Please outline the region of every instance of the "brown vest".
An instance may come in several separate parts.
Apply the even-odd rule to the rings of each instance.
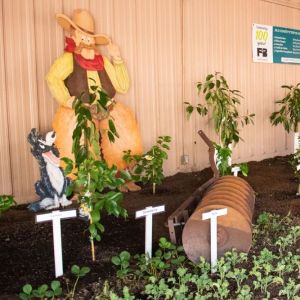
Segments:
[[[89,90],[87,78],[87,70],[81,67],[76,61],[73,54],[73,71],[64,81],[65,84],[71,96],[79,97],[82,93],[81,100],[84,102],[89,102]],[[115,96],[116,92],[115,88],[114,88],[110,79],[104,67],[102,71],[97,71],[100,81],[102,87],[109,97],[109,98],[113,98]]]

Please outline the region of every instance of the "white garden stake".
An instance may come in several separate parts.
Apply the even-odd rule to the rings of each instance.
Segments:
[[[151,206],[147,207],[143,210],[137,211],[136,214],[136,218],[140,218],[144,217],[146,218],[145,235],[145,251],[146,259],[151,258],[152,256],[152,224],[153,214],[155,214],[160,213],[165,211],[165,207],[164,205],[162,206],[153,207]]]
[[[231,171],[234,175],[234,176],[238,176],[238,172],[241,170],[239,166],[236,166],[232,168]]]
[[[52,221],[53,231],[54,254],[55,262],[55,276],[58,277],[63,275],[63,266],[62,251],[61,230],[61,219],[63,219],[72,218],[77,216],[77,214],[76,210],[71,210],[61,211],[58,210],[54,211],[50,212],[52,213],[42,214],[36,215],[36,221],[37,223],[49,221]]]
[[[223,209],[215,210],[205,213],[202,214],[202,220],[205,220],[210,219],[210,233],[211,251],[211,271],[213,274],[216,270],[217,258],[217,217],[227,215],[227,207]]]

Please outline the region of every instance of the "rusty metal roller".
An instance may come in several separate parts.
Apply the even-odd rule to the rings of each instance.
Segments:
[[[255,201],[255,193],[249,184],[241,178],[233,176],[224,176],[217,179],[212,185],[208,187],[200,203],[185,225],[183,231],[182,240],[184,249],[189,259],[194,262],[198,261],[200,256],[205,257],[209,262],[210,258],[210,220],[202,221],[202,213],[217,209],[228,208],[228,214],[218,218],[218,229],[217,233],[218,251],[218,257],[223,255],[225,252],[235,248],[239,251],[248,252],[251,246],[252,238],[252,219]]]

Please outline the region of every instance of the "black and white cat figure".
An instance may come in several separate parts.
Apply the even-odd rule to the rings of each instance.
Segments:
[[[68,200],[65,195],[65,191],[71,180],[65,176],[61,167],[59,166],[60,162],[59,152],[54,143],[56,136],[55,132],[52,131],[47,133],[44,137],[39,134],[36,128],[33,128],[29,134],[27,139],[31,146],[31,151],[33,155],[39,162],[41,179],[36,182],[35,187],[36,193],[41,199],[27,206],[30,210],[35,212],[44,209],[48,210],[57,208],[71,205],[72,201]]]

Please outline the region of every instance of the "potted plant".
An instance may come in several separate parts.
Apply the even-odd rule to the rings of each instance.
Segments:
[[[244,116],[239,115],[238,106],[243,98],[239,90],[230,89],[226,80],[222,74],[218,72],[215,73],[207,75],[205,81],[197,83],[198,94],[203,94],[204,98],[204,104],[200,103],[195,107],[188,102],[185,102],[186,106],[186,111],[189,117],[196,108],[196,110],[200,116],[206,116],[211,109],[212,119],[214,124],[214,128],[219,137],[219,144],[214,144],[217,152],[223,149],[222,153],[227,153],[228,164],[231,165],[232,146],[241,140],[240,133],[240,127],[254,122],[253,119],[256,114],[248,114]],[[217,161],[217,165],[221,163]],[[247,169],[243,168],[244,172]],[[217,156],[216,154],[218,161],[218,153]]]

